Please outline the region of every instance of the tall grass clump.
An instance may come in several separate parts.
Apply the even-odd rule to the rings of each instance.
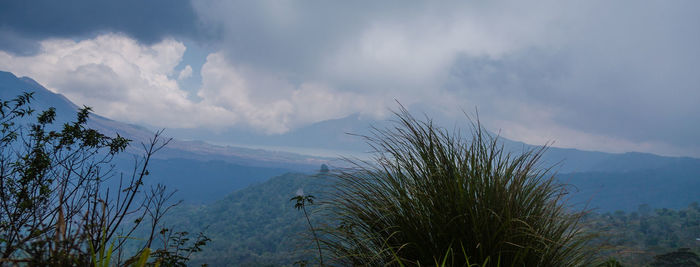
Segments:
[[[541,168],[539,161],[546,147],[529,150],[517,154],[506,151],[498,138],[491,135],[477,121],[471,123],[471,135],[464,137],[457,131],[452,132],[434,125],[430,118],[419,122],[402,107],[392,128],[374,129],[372,135],[364,137],[374,150],[371,160],[349,160],[353,167],[336,172],[337,181],[330,200],[326,203],[332,225],[326,229],[323,241],[326,249],[342,265],[380,266],[384,265],[503,266],[575,266],[585,264],[590,257],[590,251],[585,248],[590,235],[585,232],[581,222],[582,213],[569,210],[565,204],[566,187],[556,182],[549,168]]]

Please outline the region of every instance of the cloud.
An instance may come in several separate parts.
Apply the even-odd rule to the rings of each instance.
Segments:
[[[321,83],[307,82],[295,85],[266,73],[256,73],[233,65],[220,53],[210,54],[201,69],[202,85],[196,93],[200,100],[194,101],[178,84],[177,80],[185,78],[192,74],[192,68],[188,65],[177,71],[186,48],[182,43],[169,39],[150,45],[141,44],[135,40],[121,34],[109,34],[77,42],[64,39],[54,39],[41,42],[39,53],[29,56],[19,56],[0,51],[0,69],[6,69],[18,75],[31,77],[51,90],[63,94],[78,104],[92,106],[96,113],[118,120],[160,127],[187,128],[197,127],[222,128],[234,126],[250,127],[266,133],[283,133],[294,127],[322,120],[342,117],[355,113],[373,115],[383,113],[383,103],[354,93],[338,91]]]
[[[204,125],[217,125],[222,121],[229,121],[236,116],[225,109],[213,106],[203,106],[188,100],[186,93],[180,89],[174,78],[175,68],[179,63],[186,48],[182,43],[169,39],[150,45],[143,45],[125,35],[109,34],[78,42],[64,39],[54,39],[41,42],[39,52],[31,56],[18,56],[0,51],[0,68],[8,70],[18,75],[31,77],[51,90],[65,95],[77,104],[92,106],[97,113],[114,119],[163,127],[192,127]]]
[[[611,151],[642,151],[676,155],[699,155],[700,143],[697,138],[700,134],[700,125],[689,122],[700,121],[700,108],[695,104],[700,97],[700,91],[695,89],[700,83],[700,76],[692,74],[700,65],[700,39],[689,26],[700,22],[689,10],[697,10],[695,3],[678,4],[658,3],[647,5],[595,2],[577,6],[576,12],[566,9],[560,12],[571,12],[557,26],[570,31],[558,34],[557,40],[550,41],[554,46],[537,45],[498,57],[461,56],[453,66],[454,76],[449,87],[460,98],[471,100],[478,104],[484,114],[499,122],[499,126],[512,138],[530,142],[542,140],[541,136],[549,136],[562,146]]]
[[[203,27],[215,28],[221,33],[221,50],[231,61],[242,62],[251,67],[285,74],[298,80],[325,80],[343,86],[345,90],[370,91],[380,88],[407,86],[421,88],[438,83],[458,54],[498,56],[529,45],[542,42],[548,24],[560,15],[540,11],[533,7],[530,12],[521,12],[524,5],[520,4],[491,6],[487,5],[471,5],[456,1],[447,3],[418,3],[406,4],[402,2],[377,3],[360,1],[345,3],[302,3],[271,1],[239,2],[215,0],[211,1],[193,1],[193,5],[202,22]],[[501,18],[509,20],[497,23]],[[556,0],[547,3],[555,5]]]
[[[203,99],[202,104],[222,107],[242,117],[246,124],[270,134],[284,133],[294,127],[324,120],[343,117],[355,113],[377,116],[381,116],[384,111],[384,104],[381,99],[375,99],[370,96],[336,90],[321,83],[305,82],[298,85],[294,85],[285,80],[268,73],[256,73],[244,67],[237,67],[230,63],[223,54],[219,53],[209,54],[201,72],[202,78],[202,86],[197,95]]]
[[[83,38],[107,32],[117,32],[125,34],[143,43],[152,44],[158,42],[166,37],[181,36],[196,38],[204,37],[208,34],[198,28],[197,17],[188,0],[151,0],[147,1],[133,0],[108,1],[104,0],[68,0],[62,1],[39,0],[35,1],[0,1],[0,36],[14,36],[11,41],[0,41],[0,49],[22,54],[35,53],[37,48],[33,43],[49,38]]]
[[[192,76],[192,68],[190,65],[186,65],[180,72],[177,79],[179,80],[183,80],[188,78]]]
[[[544,47],[556,45],[564,31],[552,26],[567,15],[552,11],[562,5],[557,1],[547,1],[536,4],[511,1],[501,4],[473,4],[456,1],[435,3],[374,2],[324,3],[303,3],[271,1],[239,2],[215,1],[192,1],[204,27],[217,29],[221,35],[220,54],[229,61],[245,67],[250,72],[271,74],[292,84],[308,82],[320,83],[335,90],[362,95],[370,99],[378,99],[392,107],[395,99],[408,106],[426,104],[457,103],[452,109],[459,113],[460,107],[469,107],[478,103],[449,90],[445,85],[452,77],[452,71],[461,57],[498,59],[536,47]],[[558,36],[552,40],[546,37]]]
[[[700,110],[698,106],[700,77],[694,73],[700,66],[700,36],[694,33],[693,25],[700,25],[700,17],[694,15],[700,7],[697,2],[578,1],[570,2],[555,1],[443,2],[421,3],[356,1],[342,4],[295,3],[274,1],[238,2],[216,1],[192,1],[204,27],[217,28],[221,34],[221,55],[255,72],[271,72],[293,82],[315,81],[337,90],[385,100],[395,98],[410,106],[441,106],[433,109],[454,110],[479,108],[483,118],[498,126],[511,127],[508,138],[541,141],[534,136],[552,136],[560,145],[609,151],[634,150],[677,155],[700,155],[700,123]]]

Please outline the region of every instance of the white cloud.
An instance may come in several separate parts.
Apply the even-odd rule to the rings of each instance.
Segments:
[[[191,66],[190,65],[186,65],[180,72],[177,79],[179,80],[183,80],[188,78],[192,76],[192,71],[193,71]]]
[[[19,76],[31,77],[52,91],[63,94],[79,105],[92,106],[96,113],[115,119],[129,122],[142,123],[160,127],[192,127],[204,125],[217,125],[229,118],[235,117],[230,111],[214,106],[201,106],[187,99],[187,93],[179,88],[177,82],[173,79],[174,69],[180,62],[186,48],[182,43],[168,39],[152,45],[142,45],[130,38],[117,34],[109,34],[77,42],[72,40],[58,39],[41,41],[39,53],[31,56],[16,56],[0,51],[0,68],[8,70]]]
[[[374,115],[383,112],[382,103],[371,98],[348,92],[341,92],[320,83],[309,82],[293,85],[268,73],[256,73],[235,66],[219,53],[210,54],[201,69],[202,85],[197,94],[202,100],[194,102],[179,86],[177,81],[189,77],[192,73],[191,65],[187,65],[179,72],[175,70],[182,59],[186,46],[170,38],[152,45],[144,45],[126,36],[115,34],[108,34],[79,42],[68,40],[48,40],[41,42],[41,52],[31,56],[18,56],[0,51],[0,69],[6,69],[18,75],[31,77],[54,92],[63,94],[79,105],[87,105],[93,107],[96,113],[118,120],[161,127],[184,128],[200,127],[221,128],[237,125],[247,126],[266,133],[283,133],[294,127],[323,120],[342,117],[354,113]]]
[[[308,82],[295,86],[268,73],[254,73],[244,68],[239,68],[229,63],[221,53],[209,54],[206,62],[202,68],[202,86],[197,95],[203,99],[202,104],[222,107],[240,116],[248,125],[269,133],[283,133],[296,126],[349,115],[353,113],[359,113],[378,116],[382,114],[384,110],[383,102],[370,96],[365,96],[349,92],[341,92],[320,83]]]

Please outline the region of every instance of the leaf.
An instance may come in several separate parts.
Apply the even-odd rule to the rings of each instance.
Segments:
[[[141,267],[145,266],[148,259],[150,255],[150,248],[145,248],[142,252],[138,261],[138,262],[133,265],[136,267]],[[156,264],[156,266],[159,266],[160,262],[159,260]]]

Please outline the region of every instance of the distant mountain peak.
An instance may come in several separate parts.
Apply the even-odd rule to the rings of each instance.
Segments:
[[[233,147],[222,147],[203,142],[196,142],[177,140],[173,140],[169,146],[156,156],[160,158],[183,157],[198,160],[210,160],[214,159],[250,165],[274,166],[279,165],[290,166],[294,169],[314,169],[326,160],[314,157],[299,155],[292,155],[288,153],[283,155],[275,152],[257,151],[253,153],[249,150]],[[66,122],[74,120],[79,107],[64,96],[50,91],[33,79],[28,77],[19,78],[11,72],[0,71],[0,100],[12,99],[25,92],[34,92],[34,98],[31,102],[31,106],[37,110],[45,110],[51,107],[56,109],[58,122]],[[153,137],[154,132],[143,126],[121,122],[100,116],[92,113],[88,125],[108,135],[119,134],[132,140],[137,144],[141,142],[146,142]]]
[[[193,132],[188,139],[203,139],[215,142],[232,144],[236,147],[227,147],[212,145],[208,143],[177,140],[170,145],[172,154],[178,156],[213,158],[220,157],[251,164],[258,163],[282,162],[290,164],[318,165],[328,159],[300,154],[314,154],[306,151],[318,150],[335,151],[338,155],[350,153],[363,153],[370,151],[361,137],[347,134],[371,135],[371,127],[383,128],[393,124],[388,120],[377,120],[359,113],[354,113],[344,117],[323,121],[299,128],[282,135],[264,136],[251,132],[224,131],[220,134],[216,135]],[[555,165],[560,173],[590,171],[629,171],[660,168],[671,165],[700,164],[700,159],[686,158],[666,157],[645,153],[631,152],[618,154],[565,148],[550,147],[543,157],[544,164],[548,166]],[[29,77],[20,78],[9,72],[0,71],[0,99],[11,99],[24,92],[35,91],[35,100],[31,104],[38,110],[55,107],[59,116],[66,121],[73,120],[78,106],[62,95],[51,92]],[[91,126],[108,134],[118,133],[139,142],[148,140],[154,134],[143,126],[128,124],[93,115],[91,121]],[[518,152],[534,147],[524,143],[501,138],[505,146],[514,152]],[[284,147],[298,149],[293,153],[281,153],[273,151]],[[189,135],[181,129],[169,129],[168,133],[181,131],[181,135]],[[247,147],[266,147],[271,149],[260,150],[243,149]]]

